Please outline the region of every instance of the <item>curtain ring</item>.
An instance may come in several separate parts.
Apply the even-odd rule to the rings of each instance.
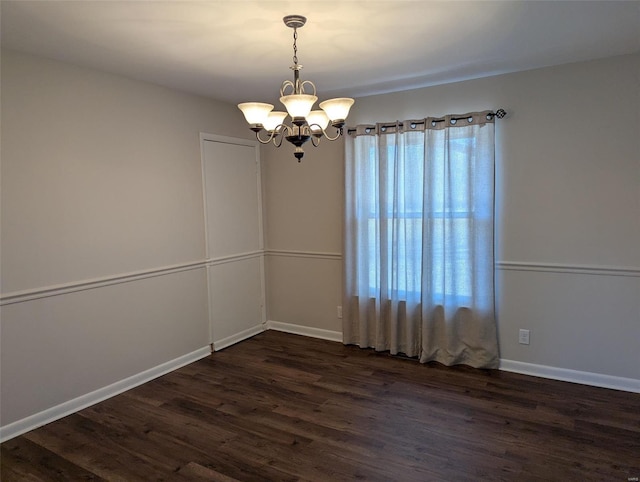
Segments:
[[[411,129],[415,129],[416,128],[416,124],[415,123],[411,123],[410,125]]]
[[[457,121],[457,119],[453,118],[450,119],[450,124],[453,125],[455,125]]]
[[[368,134],[371,132],[371,128],[365,128],[365,133]]]
[[[381,127],[381,132],[386,132],[386,129],[388,129],[384,126]]]

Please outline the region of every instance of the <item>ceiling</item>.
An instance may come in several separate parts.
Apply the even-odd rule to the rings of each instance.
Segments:
[[[317,84],[319,97],[364,96],[629,53],[640,52],[640,1],[499,1],[323,0],[271,1],[267,0],[187,1],[48,1],[0,0],[1,46],[91,67],[234,103],[245,101],[276,101],[282,81],[291,78],[293,31],[284,25],[281,18],[288,14],[307,15],[308,23],[298,31],[298,58],[304,69],[301,77]]]

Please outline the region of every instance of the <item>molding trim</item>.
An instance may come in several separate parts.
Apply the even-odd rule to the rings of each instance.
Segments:
[[[272,320],[267,322],[267,329],[305,336],[322,339],[339,342],[342,343],[343,339],[343,334],[339,331],[334,331],[311,327],[274,321]]]
[[[290,257],[307,258],[321,259],[342,260],[342,253],[332,252],[301,251],[291,250],[282,250],[268,249],[264,252],[270,256]]]
[[[591,265],[558,264],[552,263],[515,262],[508,261],[499,261],[495,263],[496,269],[510,271],[526,271],[547,272],[592,275],[632,277],[640,277],[640,268],[634,267],[603,266]]]
[[[213,258],[207,259],[206,263],[209,266],[214,266],[249,259],[258,258],[264,255],[264,250],[256,250],[254,251],[246,252],[229,255]]]
[[[563,381],[604,388],[613,389],[630,392],[640,393],[640,379],[627,378],[595,373],[528,363],[505,359],[501,359],[499,369],[503,371],[518,373],[526,375]]]
[[[54,421],[76,412],[138,386],[184,366],[211,355],[211,348],[207,346],[164,363],[119,381],[40,412],[4,426],[0,427],[0,443]]]
[[[199,136],[201,142],[208,141],[218,142],[228,144],[242,145],[259,149],[260,144],[254,139],[250,139],[244,138],[213,134],[202,132],[201,131]]]
[[[206,266],[206,262],[202,260],[155,268],[116,275],[90,279],[26,290],[12,292],[0,295],[0,306],[18,303],[49,297],[55,296],[129,282],[191,270],[203,268]]]
[[[217,341],[213,341],[214,352],[219,351],[227,347],[254,336],[266,330],[265,323],[260,324],[230,336]]]

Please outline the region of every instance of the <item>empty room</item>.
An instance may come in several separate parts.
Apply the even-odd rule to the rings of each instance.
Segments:
[[[1,42],[0,101],[0,478],[4,481],[39,480],[390,481],[513,480],[640,480],[640,1],[155,1],[0,0]]]

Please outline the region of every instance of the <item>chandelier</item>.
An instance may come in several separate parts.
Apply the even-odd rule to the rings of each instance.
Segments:
[[[250,125],[250,129],[256,133],[256,139],[263,144],[273,143],[276,147],[281,147],[284,138],[295,146],[294,156],[300,161],[304,155],[303,145],[310,140],[314,147],[318,146],[321,138],[325,137],[331,141],[338,139],[343,133],[345,120],[354,101],[350,98],[336,98],[323,101],[319,104],[320,110],[312,110],[313,106],[318,99],[314,83],[308,80],[302,81],[300,77],[300,71],[303,66],[298,63],[297,50],[297,29],[303,27],[306,22],[306,17],[299,15],[288,15],[283,18],[285,25],[293,30],[293,63],[292,68],[294,76],[293,82],[285,79],[280,90],[280,101],[285,107],[287,112],[279,111],[273,111],[274,107],[271,103],[249,102],[238,104],[239,109],[243,112],[246,120]],[[331,135],[325,130],[330,124],[336,131]],[[288,113],[290,117],[290,125],[284,124]],[[263,130],[266,137],[260,137]]]

